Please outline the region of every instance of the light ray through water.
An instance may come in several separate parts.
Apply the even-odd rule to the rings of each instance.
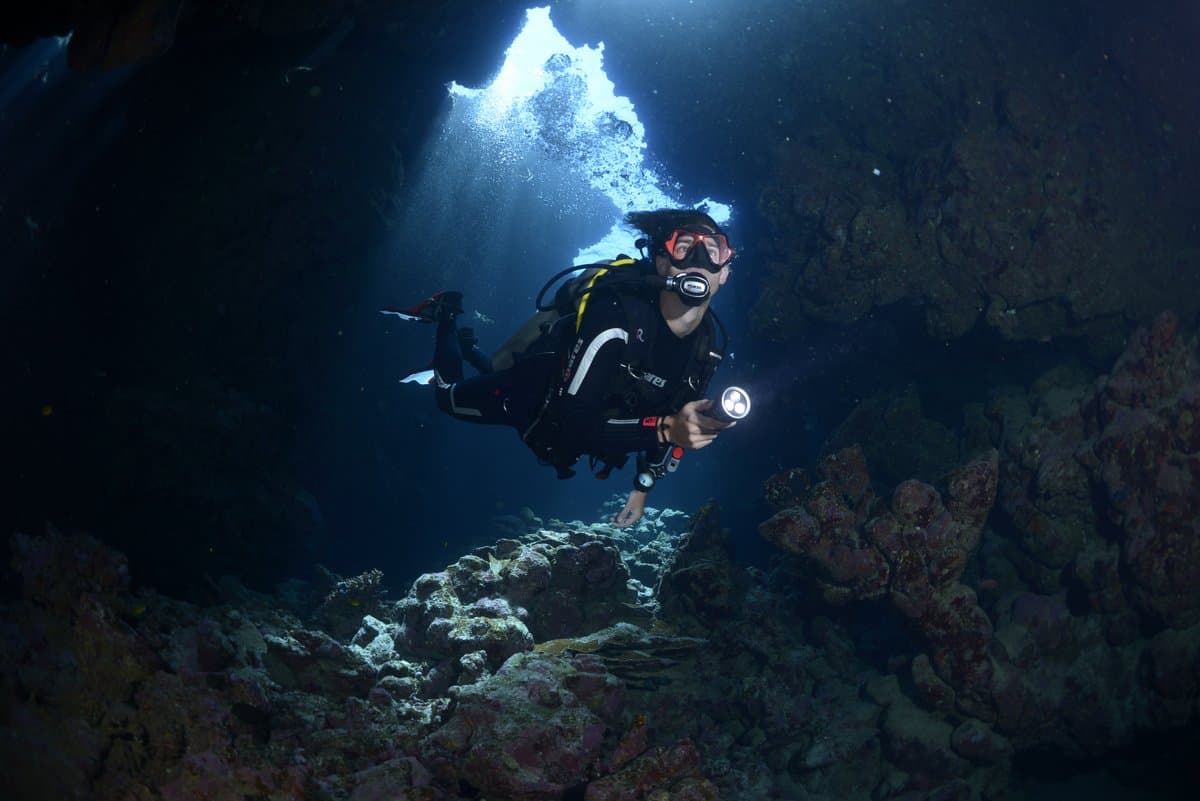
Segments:
[[[505,61],[489,85],[476,89],[450,83],[451,106],[438,139],[426,150],[417,184],[410,189],[405,231],[459,231],[465,219],[472,229],[471,240],[507,256],[522,249],[519,239],[532,238],[542,245],[532,257],[538,275],[571,257],[574,264],[606,259],[631,248],[636,233],[619,223],[625,212],[635,209],[688,205],[702,206],[722,224],[730,218],[731,206],[711,199],[684,204],[679,186],[670,182],[648,159],[647,134],[628,97],[619,95],[603,68],[604,44],[573,46],[554,27],[548,7],[528,9],[524,27],[505,53]],[[469,278],[477,278],[493,259],[487,253],[471,255]],[[595,236],[595,230],[608,230],[603,239],[581,248],[578,244]]]

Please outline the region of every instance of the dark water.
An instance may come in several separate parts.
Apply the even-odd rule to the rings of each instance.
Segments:
[[[566,483],[537,465],[510,430],[456,425],[436,411],[429,393],[395,379],[430,359],[432,331],[379,317],[381,306],[406,305],[442,288],[462,288],[468,308],[495,321],[476,325],[484,346],[495,346],[526,316],[542,280],[607,231],[614,211],[588,193],[546,194],[556,162],[536,161],[499,169],[480,150],[463,157],[445,84],[486,86],[524,20],[524,6],[493,2],[421,27],[401,14],[288,35],[187,39],[153,62],[102,73],[71,73],[53,40],[0,50],[0,312],[3,316],[0,415],[5,457],[0,518],[4,530],[87,529],[131,554],[135,577],[168,591],[202,599],[208,577],[232,572],[263,588],[322,564],[344,574],[379,566],[396,588],[498,535],[491,518],[529,508],[542,517],[594,520],[601,503],[628,489],[629,469],[602,484],[584,475]],[[574,45],[603,41],[606,73],[646,126],[647,159],[688,202],[710,197],[733,206],[729,232],[739,251],[734,277],[715,305],[732,333],[734,357],[717,381],[752,387],[756,414],[657,488],[651,503],[689,510],[717,498],[745,560],[766,565],[772,552],[754,533],[768,513],[760,486],[773,471],[813,462],[849,411],[879,389],[917,385],[928,416],[957,431],[961,407],[1000,385],[1025,386],[1049,367],[1066,361],[1097,374],[1112,364],[1084,340],[1009,343],[982,326],[950,343],[929,335],[922,310],[902,302],[852,324],[816,320],[798,353],[756,332],[751,311],[768,287],[765,266],[807,234],[772,229],[761,204],[791,138],[823,142],[811,125],[839,93],[827,65],[846,62],[848,82],[868,63],[884,87],[896,56],[889,26],[914,24],[929,34],[911,58],[938,59],[937,41],[971,36],[996,45],[1012,69],[1079,62],[1080,51],[1110,42],[1090,63],[1139,102],[1125,109],[1135,129],[1166,136],[1159,158],[1130,166],[1179,187],[1196,175],[1200,108],[1195,96],[1197,15],[1191,4],[1012,3],[991,12],[1006,28],[986,31],[970,8],[933,2],[590,3],[553,3],[557,28]],[[870,143],[878,126],[895,125],[904,133],[885,163],[898,169],[962,121],[915,103],[900,123],[879,117],[879,97],[867,92],[837,121],[843,141]],[[1115,784],[1098,764],[1092,774],[1052,777],[1031,765],[1027,799],[1183,797],[1159,783]],[[1183,219],[1199,210],[1195,192],[1180,192],[1168,212]],[[1021,47],[1022,30],[1039,49]],[[1130,307],[1129,327],[1145,315]]]

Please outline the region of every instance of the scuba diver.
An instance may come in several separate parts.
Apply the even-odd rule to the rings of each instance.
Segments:
[[[384,309],[383,313],[438,326],[432,370],[416,371],[401,380],[434,384],[438,408],[463,422],[511,425],[543,464],[554,466],[560,479],[574,476],[573,464],[586,453],[598,478],[606,478],[637,452],[637,474],[624,508],[611,519],[617,527],[630,527],[642,517],[648,492],[667,472],[674,472],[685,451],[703,449],[736,422],[719,414],[704,394],[726,348],[723,326],[708,305],[728,279],[734,253],[724,232],[709,215],[689,208],[630,212],[625,221],[646,236],[637,240],[642,259],[621,256],[611,262],[567,269],[550,279],[537,298],[538,313],[489,358],[480,350],[472,329],[457,327],[456,318],[463,313],[461,292],[441,292],[408,309]],[[575,274],[556,293],[553,305],[541,303],[548,289],[567,274]],[[463,357],[481,374],[464,378]]]

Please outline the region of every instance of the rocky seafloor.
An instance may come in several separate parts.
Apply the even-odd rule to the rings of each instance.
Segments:
[[[16,534],[11,542],[16,597],[3,607],[0,717],[4,799],[453,799],[698,801],[702,799],[991,799],[1016,796],[1013,767],[1031,759],[1093,766],[1155,736],[1179,737],[1196,725],[1200,696],[1200,359],[1170,314],[1134,336],[1110,373],[1090,381],[1053,370],[1026,395],[999,390],[981,410],[975,452],[935,485],[911,478],[885,489],[872,482],[866,450],[854,445],[831,452],[813,470],[783,470],[764,486],[775,513],[758,528],[782,553],[770,571],[739,565],[715,503],[693,514],[653,509],[635,529],[516,516],[499,521],[509,535],[413,582],[400,600],[389,600],[380,571],[255,593],[229,578],[214,583],[220,602],[203,608],[133,585],[125,557],[86,534]]]

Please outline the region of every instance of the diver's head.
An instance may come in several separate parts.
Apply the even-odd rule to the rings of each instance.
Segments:
[[[626,222],[648,236],[652,259],[659,275],[670,276],[685,272],[701,270],[710,275],[710,298],[728,278],[734,252],[726,235],[709,215],[693,209],[661,209],[653,211],[635,211],[626,215]]]
[[[626,215],[626,222],[647,235],[652,254],[655,258],[664,257],[675,267],[686,270],[691,268],[704,269],[714,274],[726,267],[733,258],[734,252],[729,244],[727,236],[708,214],[692,209],[661,209],[653,211],[635,211]]]

